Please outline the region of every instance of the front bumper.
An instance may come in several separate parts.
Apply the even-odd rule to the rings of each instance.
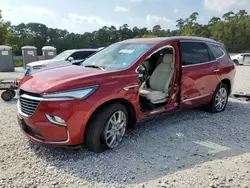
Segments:
[[[69,101],[41,101],[34,114],[30,117],[25,115],[21,110],[21,105],[18,99],[17,109],[18,107],[18,113],[17,117],[18,119],[18,123],[22,130],[29,139],[33,140],[42,144],[56,145],[63,146],[74,146],[79,145],[83,143],[83,138],[86,125],[90,115],[89,111],[94,107],[85,101],[79,101],[75,100]],[[58,125],[52,123],[47,119],[46,114],[48,114],[60,117],[65,120],[66,126],[62,126]]]
[[[68,130],[66,130],[66,140],[62,140],[54,141],[56,140],[56,136],[59,136],[55,134],[52,139],[54,140],[46,140],[44,136],[42,135],[46,134],[46,132],[45,130],[39,131],[37,131],[38,127],[35,126],[35,128],[31,125],[27,125],[24,119],[18,115],[17,117],[18,123],[21,129],[25,134],[28,138],[39,143],[43,144],[58,145],[62,145],[67,144],[70,140],[70,138]]]

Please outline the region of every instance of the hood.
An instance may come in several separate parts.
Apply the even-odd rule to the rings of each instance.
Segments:
[[[105,75],[109,73],[98,69],[91,68],[87,68],[80,66],[69,65],[71,66],[65,66],[43,70],[38,71],[23,78],[19,83],[19,88],[32,93],[42,94],[40,93],[54,92],[72,89],[80,88],[93,85],[97,85],[104,79],[108,77]]]
[[[32,67],[36,66],[45,65],[55,62],[62,62],[59,60],[52,59],[48,60],[44,60],[32,62],[27,64],[27,66],[31,66]]]

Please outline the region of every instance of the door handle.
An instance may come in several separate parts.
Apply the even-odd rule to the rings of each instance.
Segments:
[[[127,91],[131,89],[138,88],[140,86],[138,85],[129,85],[131,86],[127,86],[123,88],[126,92]]]
[[[214,69],[213,73],[214,72],[219,72],[221,70],[219,69]]]

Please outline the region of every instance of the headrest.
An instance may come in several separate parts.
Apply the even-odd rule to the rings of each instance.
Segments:
[[[170,54],[166,53],[163,57],[163,63],[165,64],[169,64],[173,63],[173,54]]]

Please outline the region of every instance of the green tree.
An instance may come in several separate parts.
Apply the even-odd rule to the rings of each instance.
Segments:
[[[11,24],[12,23],[4,21],[2,17],[1,10],[0,11],[0,44],[9,44],[9,42],[12,36],[10,32],[9,31]]]
[[[142,38],[156,38],[157,36],[153,34],[145,34],[140,37]]]
[[[0,40],[1,44],[8,44],[14,47],[17,55],[21,55],[21,47],[27,45],[33,45],[37,47],[40,55],[41,53],[41,48],[46,45],[51,45],[56,47],[58,52],[59,53],[67,49],[78,48],[92,48],[105,47],[111,44],[125,39],[143,37],[143,38],[162,37],[166,37],[179,35],[194,36],[201,36],[215,39],[225,44],[225,45],[229,52],[242,52],[250,50],[250,16],[245,10],[241,10],[236,13],[230,11],[226,13],[221,17],[212,17],[207,24],[203,24],[199,23],[199,14],[195,12],[191,14],[186,18],[181,18],[176,21],[176,30],[164,29],[159,25],[155,25],[151,30],[145,27],[141,28],[136,27],[130,28],[126,23],[117,28],[114,26],[105,26],[93,32],[86,32],[82,34],[71,33],[65,30],[54,28],[49,28],[45,25],[40,23],[30,23],[26,24],[22,23],[18,25],[13,25],[11,26],[9,22],[4,22],[0,13]]]

